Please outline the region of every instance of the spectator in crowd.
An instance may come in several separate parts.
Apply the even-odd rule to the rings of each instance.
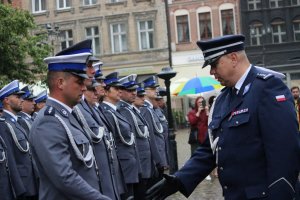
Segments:
[[[206,135],[208,127],[208,116],[209,110],[208,112],[208,107],[205,100],[203,96],[200,96],[195,99],[194,109],[191,110],[187,115],[188,120],[190,125],[190,132],[189,141],[188,141],[191,146],[191,154],[193,154],[196,149],[204,142]]]
[[[297,115],[298,125],[300,121],[299,109],[300,111],[300,101],[299,94],[300,96],[300,91],[298,86],[295,86],[291,88],[291,92],[293,96],[294,100],[295,110],[297,114]],[[300,131],[300,127],[299,125],[299,129]]]

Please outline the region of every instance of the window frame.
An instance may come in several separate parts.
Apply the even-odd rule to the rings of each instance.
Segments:
[[[32,13],[41,13],[46,11],[46,0],[34,0],[30,1],[32,2]],[[39,1],[39,10],[36,10],[35,3],[37,1]],[[42,10],[42,2],[44,2],[45,6],[44,4],[45,10]]]
[[[146,20],[139,20],[137,21],[138,33],[139,49],[140,50],[146,50],[153,49],[154,47],[154,32],[155,34],[154,27],[154,20],[148,19],[144,19]],[[146,34],[146,46],[148,47],[144,48],[142,46],[142,38],[141,34],[144,33]],[[140,24],[141,22],[145,22],[146,28],[145,30],[141,30]],[[152,46],[151,48],[150,39],[150,33],[152,33]],[[152,22],[152,27],[150,30],[149,27],[149,22]]]
[[[82,5],[85,6],[89,6],[96,5],[98,2],[98,0],[88,0],[89,2],[90,3],[86,4],[85,3],[86,0],[82,0]],[[94,3],[92,2],[95,1]]]
[[[128,52],[128,45],[127,24],[124,22],[118,22],[116,23],[111,23],[110,26],[110,36],[111,40],[112,52],[113,54],[117,53],[121,53]],[[116,36],[118,36],[119,47],[120,47],[119,51],[116,51],[115,46],[114,36],[118,35]],[[118,31],[119,31],[116,35],[113,31],[113,27],[114,25],[118,25]],[[125,36],[126,42],[126,48],[123,47],[122,40],[122,36]],[[121,25],[124,25],[124,31],[120,30],[122,29]]]
[[[300,40],[300,16],[296,17],[292,22],[293,26],[293,30],[294,40],[295,42],[299,42]],[[298,27],[298,30],[295,30],[295,25],[299,26]],[[299,36],[299,40],[295,39],[297,38],[296,35],[299,35],[298,38]]]
[[[74,34],[72,29],[64,29],[66,30],[61,30],[60,33],[60,38],[61,50],[62,50],[71,46],[74,44]],[[66,46],[67,47],[63,48],[63,44],[61,43],[66,42]],[[69,36],[69,32],[73,33],[72,34],[72,37]],[[69,43],[72,42],[72,44]],[[64,34],[64,38],[63,36]]]
[[[247,4],[248,2],[247,6],[248,4],[248,10],[257,10],[261,9],[261,0],[248,0]],[[250,9],[250,5],[253,5],[253,9]],[[257,5],[260,4],[260,6]]]
[[[101,55],[101,35],[100,28],[96,25],[92,26],[89,26],[85,27],[85,33],[86,39],[91,39],[92,41],[92,48],[93,54],[98,56]],[[99,42],[99,52],[97,52],[96,43],[96,38],[98,38]],[[91,29],[91,35],[87,35],[87,29]],[[98,34],[99,35],[95,34],[95,31],[96,27],[98,30]]]
[[[237,27],[236,21],[235,10],[235,5],[231,3],[224,3],[220,5],[219,10],[219,19],[220,25],[221,35],[224,36],[222,18],[222,11],[227,10],[232,10],[233,22],[233,34],[237,34],[237,32],[235,31],[237,31],[236,27]]]
[[[284,0],[269,0],[269,7],[272,8],[279,8],[283,7],[284,2],[282,1]],[[280,7],[279,5],[280,1],[282,5]],[[272,4],[273,3],[276,5],[272,6]]]
[[[191,42],[190,19],[189,12],[187,10],[183,9],[175,11],[174,16],[175,27],[176,35],[176,43],[178,44],[182,44]],[[187,36],[186,41],[179,41],[179,36],[178,25],[178,21],[177,17],[181,17],[183,16],[187,16],[186,26],[188,31],[188,34],[184,34]],[[181,24],[183,24],[182,22]]]
[[[275,21],[274,19],[272,23],[271,21],[272,33],[272,43],[275,44],[280,44],[286,42],[287,42],[287,33],[286,26],[285,22],[281,19],[275,19]],[[275,42],[275,37],[278,37],[279,42]],[[273,31],[275,30],[275,26],[277,27],[279,31],[277,32]],[[282,29],[281,31],[283,25],[284,31]],[[283,41],[283,40],[285,36],[285,41]]]
[[[59,7],[60,5],[60,0],[57,0],[56,2],[57,4],[56,8],[57,6],[57,10],[62,10],[71,8],[71,2],[72,4],[71,0],[62,0],[64,5],[63,7]],[[65,6],[67,5],[67,1],[69,1],[69,7]]]

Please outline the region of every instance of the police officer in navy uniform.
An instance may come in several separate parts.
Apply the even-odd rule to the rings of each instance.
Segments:
[[[164,101],[162,94],[164,94],[163,90],[159,88],[157,90],[157,96],[156,94],[154,109],[159,119],[160,123],[161,123],[163,128],[163,132],[165,144],[165,154],[167,162],[167,166],[164,167],[167,168],[168,168],[169,164],[169,143],[168,126],[168,122],[167,118],[164,113],[162,108],[160,107],[160,103],[163,103]]]
[[[203,67],[211,66],[210,72],[222,85],[226,86],[216,100],[211,121],[209,125],[209,133],[204,146],[197,149],[191,159],[173,176],[166,175],[164,179],[148,191],[148,198],[163,199],[179,190],[187,197],[192,193],[195,187],[218,165],[219,180],[223,190],[223,194],[226,200],[266,199],[271,200],[291,200],[296,198],[298,181],[300,152],[297,121],[294,109],[292,96],[286,85],[278,78],[271,73],[265,73],[250,64],[244,50],[244,35],[228,35],[206,41],[201,41],[197,43],[203,52],[205,60]]]
[[[148,123],[150,139],[151,149],[154,161],[155,161],[156,168],[158,173],[158,177],[154,178],[154,182],[161,178],[162,175],[164,170],[168,165],[166,154],[165,142],[164,133],[164,129],[162,125],[156,112],[155,112],[153,104],[157,103],[156,102],[156,98],[157,94],[156,90],[159,86],[156,82],[155,76],[150,76],[142,82],[145,90],[145,102],[144,106],[140,108],[142,114]],[[153,182],[149,184],[152,185]]]
[[[0,136],[0,179],[0,195],[2,200],[13,200],[15,199],[14,194],[14,190],[12,186],[10,173],[11,173],[9,166],[8,159],[12,159],[10,158],[8,158],[7,150],[8,150],[6,145],[2,137]],[[2,121],[5,119],[1,118],[0,119]]]
[[[98,84],[95,88],[94,94],[98,95],[97,96],[97,101],[94,106],[92,106],[93,112],[94,110],[97,117],[99,125],[105,127],[108,131],[108,133],[105,138],[106,139],[107,149],[110,153],[109,157],[112,163],[113,167],[112,173],[113,173],[117,183],[119,194],[122,194],[126,192],[126,184],[124,179],[124,175],[121,168],[120,163],[118,159],[116,151],[116,147],[113,135],[109,123],[104,115],[101,107],[99,103],[103,101],[105,94],[105,89],[106,85],[104,81],[106,79],[103,75],[101,67],[102,67],[103,63],[100,61],[93,64],[93,65],[95,72],[95,79]]]
[[[153,163],[150,146],[149,135],[149,129],[146,122],[139,112],[139,110],[131,104],[135,101],[137,93],[137,88],[139,87],[135,81],[137,76],[136,74],[132,74],[119,80],[122,85],[120,89],[121,93],[121,99],[118,104],[117,109],[128,121],[132,125],[133,129],[132,130],[135,135],[136,141],[136,145],[138,150],[139,160],[141,167],[141,175],[139,179],[139,183],[135,184],[134,188],[135,196],[134,194],[135,199],[139,199],[141,200],[145,198],[145,194],[147,187],[147,183],[154,173],[153,169]]]
[[[79,120],[85,131],[89,136],[93,143],[95,151],[95,156],[96,162],[100,171],[99,175],[101,183],[101,190],[103,194],[109,197],[114,200],[120,200],[121,195],[125,191],[119,191],[119,184],[122,184],[117,176],[121,176],[121,174],[116,173],[116,166],[114,166],[114,163],[117,158],[114,154],[115,148],[113,140],[111,134],[103,123],[95,109],[95,105],[98,100],[96,87],[100,85],[96,80],[93,80],[91,86],[87,86],[87,89],[84,93],[84,97],[79,104],[74,107],[73,111],[77,119]]]
[[[19,118],[18,121],[22,127],[26,130],[27,136],[29,133],[30,129],[33,122],[33,119],[31,115],[33,114],[35,105],[36,104],[34,100],[35,97],[29,89],[29,87],[27,86],[25,86],[20,90],[25,92],[25,94],[20,97],[23,99],[22,108],[22,110],[17,114]]]
[[[59,56],[49,57],[44,60],[48,65],[47,84],[48,84],[50,93],[45,106],[38,114],[32,126],[30,134],[30,141],[32,145],[32,152],[36,162],[40,178],[39,199],[47,200],[82,199],[107,200],[110,198],[100,193],[100,184],[98,175],[99,171],[94,163],[95,159],[92,145],[81,126],[72,114],[72,108],[79,103],[86,88],[85,81],[88,77],[86,73],[86,62],[91,53],[86,42],[83,41],[71,47],[75,52],[68,52],[66,56],[61,52]]]
[[[33,121],[37,115],[39,111],[40,110],[44,107],[48,96],[47,95],[47,91],[45,90],[43,91],[38,94],[37,95],[34,99],[35,104],[34,109],[34,114],[33,112],[32,116]]]
[[[122,199],[133,199],[134,192],[133,185],[139,182],[139,174],[141,171],[136,146],[135,136],[132,130],[131,125],[126,118],[117,111],[117,104],[120,100],[119,88],[121,85],[118,79],[118,75],[117,71],[107,75],[104,81],[106,85],[105,90],[105,94],[104,101],[100,105],[103,112],[109,124],[109,128],[112,132],[116,145],[117,155],[124,175],[125,181],[127,187],[127,191],[123,196],[122,194]]]
[[[27,134],[18,121],[17,113],[21,111],[23,99],[21,97],[25,92],[19,90],[19,80],[14,80],[0,90],[0,99],[3,103],[4,111],[2,116],[5,120],[0,122],[0,133],[6,144],[9,147],[8,156],[11,162],[10,167],[14,172],[16,167],[16,173],[12,173],[12,183],[15,189],[15,194],[18,199],[29,199],[34,198],[37,194],[37,185],[33,168],[33,164]]]

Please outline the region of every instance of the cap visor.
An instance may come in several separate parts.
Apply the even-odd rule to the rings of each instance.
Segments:
[[[88,75],[85,73],[84,73],[70,72],[73,74],[80,77],[85,79],[89,79]]]

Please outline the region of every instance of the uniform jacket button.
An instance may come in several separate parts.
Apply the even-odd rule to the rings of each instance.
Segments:
[[[229,188],[225,185],[223,188],[226,190]]]

